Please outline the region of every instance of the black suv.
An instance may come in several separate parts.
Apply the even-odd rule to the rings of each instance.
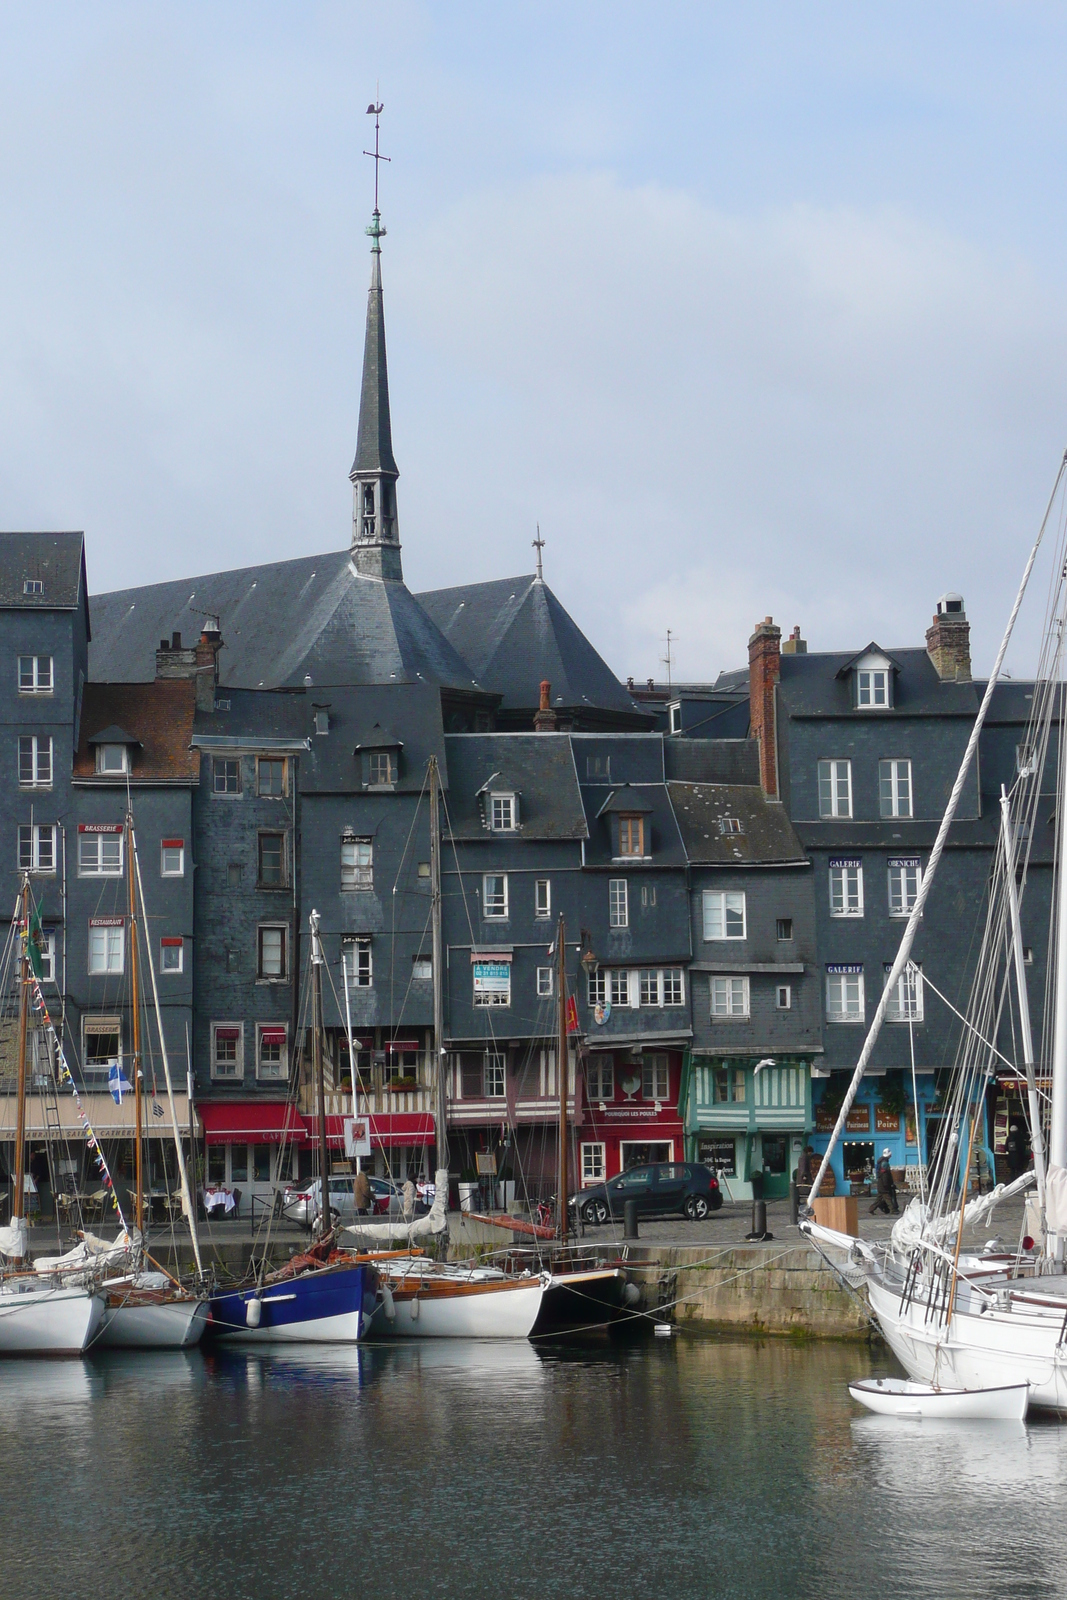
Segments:
[[[692,1220],[702,1219],[723,1205],[723,1197],[717,1179],[706,1166],[688,1163],[671,1163],[635,1167],[607,1181],[583,1189],[571,1201],[584,1222],[604,1223],[610,1217],[621,1217],[626,1201],[637,1199],[639,1216],[678,1214]]]

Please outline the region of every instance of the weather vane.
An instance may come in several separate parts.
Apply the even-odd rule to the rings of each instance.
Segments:
[[[363,154],[375,160],[375,196],[374,211],[377,216],[379,209],[379,165],[382,160],[390,162],[391,158],[381,154],[379,147],[380,114],[384,108],[382,103],[375,101],[368,106],[366,115],[375,115],[375,151],[364,150]]]

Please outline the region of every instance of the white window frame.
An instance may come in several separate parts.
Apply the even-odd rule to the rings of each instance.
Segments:
[[[607,978],[606,969],[599,968],[587,973],[587,1004],[591,1007],[605,1004],[607,996]]]
[[[129,773],[130,769],[129,748],[126,744],[109,743],[95,745],[95,770],[98,775],[117,776]]]
[[[894,919],[907,919],[910,915],[922,884],[923,872],[922,860],[905,858],[889,858],[887,866],[887,893],[889,916]]]
[[[373,969],[372,942],[369,937],[351,936],[344,936],[342,940],[342,956],[347,972],[347,980],[353,988],[373,988]]]
[[[747,939],[747,906],[745,891],[711,890],[705,889],[702,893],[703,938],[705,942],[740,941]]]
[[[912,779],[912,764],[910,759],[884,758],[879,761],[879,787],[880,813],[883,818],[911,819],[914,812],[914,801]]]
[[[289,925],[281,922],[266,922],[257,924],[256,970],[257,982],[268,983],[282,983],[288,981],[289,955]],[[265,971],[264,950],[264,934],[280,933],[281,969],[278,973]]]
[[[25,789],[36,789],[51,788],[53,781],[53,740],[50,735],[20,734],[18,740],[18,777],[19,787]]]
[[[612,968],[608,970],[608,998],[613,1008],[630,1008],[632,1003],[632,993],[631,974],[627,969]]]
[[[639,969],[639,1003],[641,1007],[662,1007],[662,973],[657,969]]]
[[[228,799],[240,799],[243,793],[243,768],[240,756],[217,756],[212,759],[212,792],[214,797]],[[231,778],[235,780],[234,786],[230,786]],[[231,767],[237,769],[232,774],[229,770]]]
[[[432,956],[413,956],[412,971],[412,977],[414,982],[432,982]]]
[[[56,962],[56,930],[42,927],[40,933],[39,955],[42,967],[40,982],[55,982]]]
[[[125,970],[126,931],[125,922],[116,920],[114,924],[100,922],[90,918],[89,924],[87,953],[88,971],[89,976],[121,976]]]
[[[581,1170],[581,1181],[583,1187],[606,1180],[606,1144],[602,1142],[583,1142],[580,1146]]]
[[[642,1099],[649,1103],[662,1103],[670,1100],[669,1085],[669,1060],[666,1053],[658,1052],[643,1055],[641,1068],[642,1076]]]
[[[56,871],[56,825],[24,824],[18,826],[18,870],[34,874],[54,875]]]
[[[864,974],[862,970],[835,973],[827,969],[826,978],[826,1021],[833,1024],[850,1025],[864,1024],[865,1019],[865,995]]]
[[[341,888],[343,892],[367,892],[373,890],[373,838],[344,834],[341,840],[341,856],[340,860]]]
[[[517,795],[513,792],[491,792],[489,796],[489,811],[490,829],[494,832],[514,832],[518,824],[518,812]]]
[[[552,966],[538,966],[536,970],[536,993],[539,998],[551,997],[554,991],[553,970]]]
[[[828,880],[830,915],[834,918],[862,918],[864,914],[864,891],[862,862],[854,857],[831,862],[828,869]]]
[[[256,1023],[256,1076],[258,1081],[277,1082],[288,1082],[289,1074],[288,1023]],[[280,1057],[278,1062],[264,1061],[264,1036],[267,1032],[274,1034],[281,1032],[283,1037],[280,1047]],[[270,1039],[269,1043],[273,1046],[277,1042]]]
[[[665,1008],[676,1008],[685,1006],[685,970],[679,966],[660,970],[662,1003]]]
[[[179,878],[184,876],[184,869],[185,847],[184,840],[170,839],[163,839],[160,845],[160,873],[161,877]],[[168,865],[168,855],[173,856],[177,854],[177,865]]]
[[[819,814],[820,818],[852,818],[851,760],[840,758],[825,758],[818,761],[817,767]]]
[[[121,1069],[123,1058],[123,1037],[121,1017],[89,1013],[82,1016],[82,1075],[87,1083],[98,1083],[106,1079],[111,1061],[117,1061]],[[102,1061],[89,1062],[88,1039],[114,1034],[117,1039],[117,1054]]]
[[[159,971],[161,975],[178,975],[184,972],[184,939],[176,936],[167,936],[160,939],[159,962]],[[176,955],[177,959],[175,964],[172,958]],[[172,962],[168,966],[168,956]]]
[[[20,654],[17,659],[17,672],[18,692],[22,694],[51,695],[54,691],[54,658],[50,655]],[[47,663],[47,673],[42,676],[40,663]],[[47,682],[42,681],[43,676],[47,676]]]
[[[889,669],[880,667],[864,667],[856,669],[856,704],[858,708],[875,709],[888,709],[890,704]]]
[[[898,979],[887,1005],[885,1016],[887,1022],[897,1024],[922,1023],[924,1019],[924,1001],[922,969],[920,964],[909,962]],[[884,971],[887,981],[891,971],[891,964],[885,964]]]
[[[782,1011],[792,1010],[792,998],[791,985],[787,984],[778,984],[776,987],[776,1009]]]
[[[535,879],[535,919],[548,919],[551,915],[551,882],[549,878]]]
[[[125,851],[125,840],[123,831],[101,833],[78,831],[78,877],[121,877],[124,871]],[[110,859],[104,864],[103,841],[115,841],[119,847],[117,863]]]
[[[480,1009],[484,1008],[511,1007],[512,966],[510,962],[502,963],[507,966],[508,976],[507,990],[503,991],[485,990],[477,990],[473,988],[475,975],[474,970],[475,963],[472,961],[472,1003],[474,1007]]]
[[[611,878],[609,882],[609,928],[614,929],[624,929],[629,926],[628,907],[628,880],[624,878]]]
[[[751,1005],[750,982],[748,976],[713,975],[710,980],[710,1015],[713,1023],[749,1021],[751,1016]]]
[[[483,1059],[483,1099],[506,1100],[506,1082],[507,1078],[506,1057],[503,1053],[492,1052],[485,1055]]]
[[[509,915],[508,902],[508,874],[493,873],[483,875],[482,886],[482,910],[484,919],[498,921],[507,920]],[[490,897],[490,883],[502,885],[499,895],[494,891]]]
[[[211,1031],[210,1058],[212,1079],[222,1081],[242,1081],[244,1076],[244,1023],[235,1021],[212,1021],[210,1025]],[[228,1035],[235,1030],[234,1061],[220,1061],[218,1050],[219,1035],[222,1031]]]
[[[587,1061],[586,1070],[586,1092],[590,1101],[605,1102],[614,1099],[614,1061],[609,1056],[599,1060],[595,1057]]]

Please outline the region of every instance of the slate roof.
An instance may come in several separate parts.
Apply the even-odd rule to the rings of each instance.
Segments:
[[[529,575],[421,593],[416,598],[486,688],[502,695],[501,710],[537,708],[540,680],[551,681],[551,705],[558,710],[602,710],[633,718],[633,727],[648,727],[649,721],[544,581]]]
[[[641,809],[645,818],[646,848],[651,852],[648,858],[626,858],[626,872],[685,865],[685,854],[675,815],[670,802],[667,784],[660,783],[644,783],[629,792],[641,798]],[[589,827],[589,842],[586,848],[586,866],[617,867],[612,855],[610,814],[600,815],[606,795],[603,785],[582,783],[581,790]]]
[[[672,781],[667,786],[688,858],[692,863],[728,866],[806,862],[807,858],[783,805],[767,803],[759,787],[744,785],[722,785]],[[722,833],[719,820],[727,817],[741,821],[742,833]]]
[[[245,688],[304,687],[307,674],[315,685],[426,682],[468,691],[476,690],[475,676],[402,583],[386,583],[356,574],[347,551],[336,552],[182,579],[93,597],[94,638],[89,657],[92,677],[112,681],[140,681],[154,674],[158,641],[178,630],[187,638],[198,638],[206,612],[219,616],[224,645],[219,659],[220,685]]]
[[[664,740],[664,752],[666,775],[668,779],[719,784],[759,785],[759,741],[749,738],[727,739],[701,739],[688,737]]]
[[[122,728],[135,743],[131,749],[131,782],[199,782],[200,753],[190,748],[195,718],[195,683],[191,680],[161,680],[147,683],[89,683],[84,688],[79,745],[73,768],[74,779],[103,785],[126,784],[126,774],[97,775],[95,771],[95,742],[101,731]]]
[[[975,683],[941,682],[925,649],[909,648],[891,652],[898,669],[893,690],[893,706],[888,710],[852,707],[849,679],[838,674],[855,659],[855,652],[781,655],[780,691],[788,716],[797,717],[881,718],[888,720],[903,716],[974,716],[979,700]]]
[[[379,250],[372,252],[372,272],[368,301],[363,370],[356,453],[350,475],[354,479],[359,473],[378,472],[397,477],[398,471],[392,451],[383,300]]]
[[[559,733],[446,735],[445,741],[448,757],[448,814],[455,839],[583,839],[588,831],[575,770],[569,736]],[[496,772],[501,776],[491,787],[519,793],[519,826],[514,835],[491,834],[484,823],[484,799],[478,796]]]
[[[37,609],[75,609],[86,596],[84,538],[82,532],[0,532],[0,607],[23,607]],[[26,580],[42,581],[44,586],[41,594],[26,594],[23,587]]]

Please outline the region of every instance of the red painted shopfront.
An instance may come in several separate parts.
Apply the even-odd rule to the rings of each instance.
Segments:
[[[684,1127],[678,1112],[682,1056],[681,1050],[644,1051],[639,1056],[627,1051],[586,1051],[582,1103],[576,1122],[580,1182],[584,1185],[612,1177],[630,1167],[651,1162],[684,1159]]]

